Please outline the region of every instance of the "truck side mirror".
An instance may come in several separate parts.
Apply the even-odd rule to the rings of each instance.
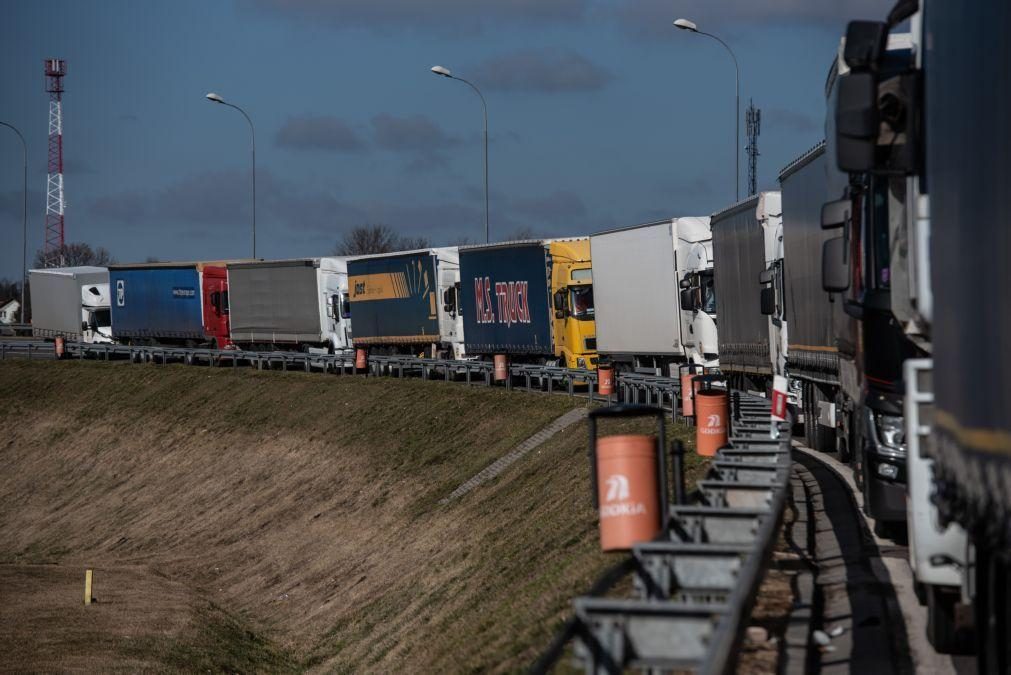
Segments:
[[[839,169],[845,172],[868,172],[874,168],[879,126],[877,100],[877,85],[874,75],[869,72],[852,72],[838,78],[838,95],[835,112],[837,165]]]
[[[565,290],[560,290],[556,291],[553,297],[553,304],[557,317],[557,312],[561,311],[564,312],[565,308]],[[562,316],[557,318],[563,318]]]
[[[886,49],[888,34],[888,26],[885,22],[865,21],[850,21],[847,26],[846,37],[843,55],[844,62],[853,70],[870,70],[876,67]]]
[[[685,288],[680,291],[680,299],[681,309],[684,311],[694,311],[695,309],[694,295],[691,288]]]
[[[773,282],[774,278],[774,273],[772,269],[766,269],[761,271],[759,277],[759,284],[768,284]]]
[[[821,214],[821,227],[823,230],[836,229],[844,226],[849,219],[851,205],[851,201],[847,199],[843,199],[825,203],[822,207]]]
[[[679,287],[682,289],[689,289],[691,286],[691,279],[687,276],[679,281]]]
[[[847,291],[850,285],[849,264],[846,247],[848,238],[840,236],[828,240],[823,243],[822,254],[822,289],[831,293]]]
[[[760,296],[760,310],[763,315],[770,316],[774,315],[776,307],[775,298],[775,289],[771,286],[766,286],[761,289]]]
[[[82,321],[82,325],[81,326],[82,332],[88,331],[89,329],[89,325],[87,321]]]

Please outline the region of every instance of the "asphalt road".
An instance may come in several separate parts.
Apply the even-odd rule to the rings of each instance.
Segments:
[[[846,665],[838,672],[879,672],[884,660],[891,663],[890,672],[935,673],[939,675],[976,672],[976,657],[938,654],[926,639],[927,610],[919,603],[914,590],[914,580],[908,560],[908,547],[903,543],[874,535],[874,521],[862,512],[863,498],[854,481],[850,468],[837,460],[833,454],[819,453],[793,441],[798,460],[814,475],[824,496],[824,528],[829,527],[838,545],[838,552],[820,561],[823,589],[826,599],[825,613],[848,607],[849,611],[839,614],[848,625],[846,635],[854,636],[838,645],[846,658],[822,660],[822,671],[834,671],[833,665]],[[861,628],[873,630],[860,639]],[[833,582],[839,582],[840,588],[832,588]],[[855,531],[847,532],[855,524]]]

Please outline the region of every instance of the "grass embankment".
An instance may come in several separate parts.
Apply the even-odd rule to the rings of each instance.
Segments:
[[[439,499],[580,401],[435,382],[118,364],[0,362],[0,419],[5,430],[0,478],[0,585],[13,591],[0,604],[0,649],[14,669],[184,669],[281,671],[311,668],[354,671],[515,669],[526,664],[549,640],[571,603],[613,559],[598,553],[595,516],[589,504],[585,426],[576,424],[532,452],[491,482],[443,506]],[[97,605],[85,608],[80,602],[84,567],[95,567]]]

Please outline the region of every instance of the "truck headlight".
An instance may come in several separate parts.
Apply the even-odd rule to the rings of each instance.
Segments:
[[[897,478],[899,469],[896,465],[887,463],[880,463],[877,467],[877,471],[878,475],[887,479],[894,480]]]
[[[577,357],[577,368],[585,368],[586,366],[586,359],[583,357]]]
[[[905,455],[906,451],[904,418],[900,416],[891,415],[875,412],[873,412],[874,424],[878,442],[882,445],[898,454]]]

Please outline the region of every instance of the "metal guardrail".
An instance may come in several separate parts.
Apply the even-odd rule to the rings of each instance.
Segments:
[[[588,675],[622,673],[628,668],[726,674],[733,669],[745,625],[774,545],[786,504],[790,467],[790,423],[780,423],[774,438],[770,424],[768,400],[735,392],[732,404],[732,424],[728,445],[718,451],[705,478],[700,481],[690,503],[670,506],[667,535],[659,540],[635,545],[631,557],[607,573],[608,583],[598,583],[591,594],[574,600],[575,616],[530,671],[547,672],[564,653],[564,643],[575,640],[573,654]],[[603,597],[620,579],[622,570],[633,575],[632,598]]]
[[[368,373],[374,376],[415,377],[493,386],[547,393],[556,393],[587,398],[593,401],[642,403],[662,407],[676,416],[680,392],[680,379],[629,373],[615,373],[615,393],[605,397],[599,393],[597,371],[591,370],[518,363],[509,365],[509,376],[504,383],[494,382],[494,366],[490,361],[433,359],[410,356],[384,356],[370,355],[368,359]],[[98,343],[66,342],[64,359],[128,360],[137,363],[202,365],[216,367],[248,366],[263,370],[273,370],[333,373],[338,375],[355,373],[355,361],[353,352],[334,354],[285,351],[266,352],[226,349],[191,348],[164,346],[134,346]],[[48,358],[54,358],[53,344],[39,342],[33,354],[40,355],[48,349]],[[0,341],[0,347],[17,343]],[[0,352],[0,359],[7,358],[7,352]]]
[[[56,357],[54,344],[41,341],[0,341],[0,360],[13,359],[40,360],[54,360]]]

